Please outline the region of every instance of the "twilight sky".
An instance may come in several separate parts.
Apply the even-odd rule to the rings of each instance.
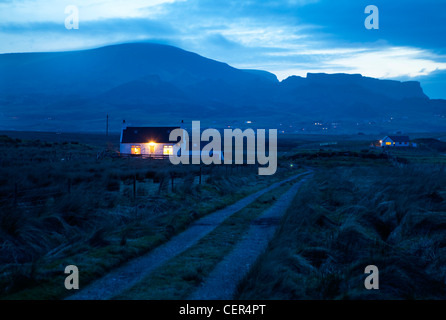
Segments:
[[[231,65],[238,68],[262,69],[275,73],[280,80],[292,75],[306,76],[306,72],[347,73],[358,73],[372,77],[402,80],[419,80],[430,98],[446,98],[446,0],[237,0],[4,0],[0,0],[0,53],[46,51],[59,51],[89,48],[124,42],[147,41],[170,44]],[[379,7],[379,30],[367,30],[363,23],[368,15],[363,12],[368,4]],[[79,30],[67,30],[64,23],[68,15],[64,9],[69,5],[75,5],[79,11]]]

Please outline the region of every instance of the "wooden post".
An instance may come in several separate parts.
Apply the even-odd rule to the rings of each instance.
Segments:
[[[133,197],[135,200],[136,196],[136,174],[134,175],[133,184]]]
[[[107,113],[106,128],[106,137],[108,137],[109,122],[109,116]]]

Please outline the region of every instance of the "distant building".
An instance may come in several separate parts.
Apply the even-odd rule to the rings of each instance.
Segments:
[[[173,153],[174,142],[169,141],[169,136],[172,131],[176,129],[180,129],[180,127],[127,127],[124,120],[121,134],[120,147],[120,153],[123,155],[137,155],[155,157],[161,157],[165,156],[167,157]]]
[[[170,133],[176,129],[182,129],[182,127],[127,127],[124,119],[123,123],[120,142],[120,154],[125,156],[130,155],[155,158],[166,158],[170,155],[173,155],[175,142],[169,141]],[[183,132],[181,150],[178,155],[184,154],[188,154],[190,159],[196,158],[200,159],[203,154],[202,148],[208,143],[201,141],[199,146],[191,142],[189,137],[189,152],[185,151],[188,133],[185,129]],[[211,150],[207,156],[211,156],[215,155],[223,160],[223,148],[219,150]]]
[[[412,146],[410,140],[408,136],[387,136],[380,140],[379,142],[381,147],[408,147]]]

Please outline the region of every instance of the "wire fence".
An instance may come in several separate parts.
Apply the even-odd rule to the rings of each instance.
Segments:
[[[258,169],[258,165],[233,165],[197,165],[177,170],[166,171],[164,175],[156,176],[149,178],[145,177],[141,180],[136,173],[130,178],[118,178],[119,181],[126,180],[126,184],[131,186],[131,197],[135,200],[138,196],[138,186],[144,186],[146,182],[150,181],[158,186],[156,194],[158,196],[164,192],[170,192],[175,193],[179,184],[184,184],[186,177],[189,176],[190,188],[194,185],[200,185],[205,184],[209,181],[218,176],[246,175],[256,173]],[[11,192],[3,195],[0,199],[0,206],[5,206],[10,205],[22,207],[43,206],[51,198],[58,198],[72,193],[73,186],[73,182],[72,178],[67,178],[65,183],[59,183],[55,186],[40,188],[22,188],[19,183],[13,183]],[[140,169],[147,169],[148,162],[156,160],[159,165],[159,159],[151,158],[146,159],[140,158],[142,161],[132,162],[131,168],[137,171]],[[107,182],[103,180],[104,186],[104,190],[107,190]],[[115,191],[120,191],[120,187]]]

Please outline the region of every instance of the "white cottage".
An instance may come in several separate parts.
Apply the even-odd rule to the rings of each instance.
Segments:
[[[381,147],[407,147],[411,146],[409,137],[407,136],[387,136],[383,138],[380,142]]]
[[[169,141],[169,136],[172,131],[176,129],[180,129],[180,127],[127,127],[124,120],[121,134],[120,147],[120,153],[123,155],[138,155],[154,157],[161,157],[173,154],[173,146],[177,143]]]
[[[127,127],[124,119],[121,135],[120,144],[120,151],[121,155],[130,155],[160,158],[167,157],[173,154],[175,142],[169,141],[169,137],[171,132],[176,129],[183,129],[180,127]],[[185,129],[183,132],[181,150],[178,155],[184,152],[189,155],[190,160],[196,158],[200,159],[203,155],[202,148],[208,143],[200,141],[199,147],[195,144],[191,143],[189,138],[189,144],[190,150],[185,152],[186,144],[189,135]],[[216,157],[223,161],[224,159],[222,149],[216,150],[211,150],[207,155],[211,157]]]

